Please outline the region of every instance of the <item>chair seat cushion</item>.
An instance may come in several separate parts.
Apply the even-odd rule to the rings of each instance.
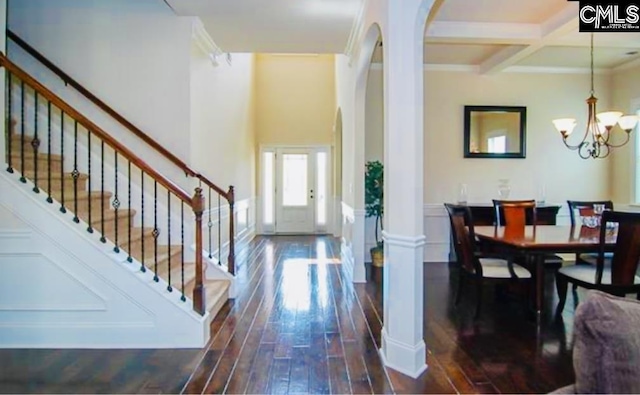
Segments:
[[[510,278],[511,274],[509,271],[507,261],[503,259],[491,258],[480,258],[479,260],[482,266],[483,272],[483,277],[488,278]],[[528,270],[521,266],[514,263],[513,268],[514,272],[518,278],[531,278],[531,274]]]
[[[576,393],[640,393],[640,330],[640,302],[631,299],[615,297],[599,291],[590,291],[587,300],[580,304],[576,310],[574,321],[574,338],[573,361],[576,380],[575,385]]]
[[[584,262],[595,266],[597,263],[598,254],[596,253],[584,253],[578,255],[578,259]],[[605,252],[604,257],[605,261],[604,262],[605,266],[610,266],[611,264],[611,260],[613,256],[613,253]]]
[[[576,279],[591,284],[595,284],[596,278],[596,266],[586,265],[572,265],[570,266],[566,266],[559,269],[558,272],[568,277]],[[602,280],[601,284],[611,285],[611,267],[604,267],[603,271]],[[640,277],[635,275],[634,280],[634,284],[640,284]]]

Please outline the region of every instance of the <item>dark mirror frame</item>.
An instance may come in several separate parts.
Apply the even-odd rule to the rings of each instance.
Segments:
[[[522,106],[478,106],[464,105],[464,158],[526,158],[526,107]],[[496,153],[486,153],[470,152],[471,112],[512,112],[520,114],[519,131],[520,140],[518,152]]]

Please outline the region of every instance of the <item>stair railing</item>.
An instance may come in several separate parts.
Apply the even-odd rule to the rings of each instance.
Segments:
[[[230,185],[227,191],[219,187],[202,174],[190,168],[187,164],[133,124],[115,110],[62,70],[46,57],[8,28],[7,37],[60,78],[65,84],[70,86],[99,108],[109,115],[124,127],[183,171],[186,176],[198,179],[201,187],[207,188],[203,192],[207,202],[204,216],[208,218],[206,225],[207,241],[205,250],[209,259],[216,258],[218,264],[222,266],[222,251],[224,247],[222,240],[223,231],[221,227],[222,219],[222,213],[221,197],[226,200],[228,207],[228,218],[227,269],[229,273],[235,274],[235,232],[234,223],[235,219],[234,210],[235,200],[234,187]],[[212,199],[217,201],[217,207],[212,206]],[[212,214],[215,207],[216,215]]]
[[[193,196],[154,169],[130,150],[0,53],[0,66],[7,70],[7,154],[8,172],[20,171],[20,182],[32,181],[34,193],[45,193],[48,204],[58,202],[62,213],[72,210],[74,223],[86,223],[88,233],[99,233],[102,243],[112,242],[116,253],[127,252],[127,262],[139,261],[142,273],[152,269],[154,282],[160,282],[159,273],[163,273],[169,293],[177,289],[181,292],[180,300],[186,301],[185,270],[191,269],[185,263],[189,235],[186,231],[185,206],[193,211],[195,218],[193,237],[195,241],[195,281],[192,295],[194,311],[204,315],[206,307],[203,279],[203,221],[205,201],[202,187],[196,188]],[[134,232],[134,207],[140,207],[138,232]],[[113,195],[106,191],[110,185]],[[233,200],[233,187],[229,193]],[[73,169],[67,173],[64,167]],[[138,181],[132,187],[132,180]]]

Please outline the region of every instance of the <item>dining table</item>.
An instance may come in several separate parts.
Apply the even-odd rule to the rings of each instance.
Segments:
[[[503,251],[507,254],[520,256],[524,257],[525,261],[533,263],[535,270],[535,303],[537,324],[540,324],[542,314],[544,297],[544,258],[550,254],[565,253],[593,253],[598,252],[600,245],[600,229],[583,226],[547,225],[533,225],[521,227],[474,226],[476,236],[483,247],[493,251]],[[606,230],[605,250],[610,252],[614,248],[617,235],[616,228]]]

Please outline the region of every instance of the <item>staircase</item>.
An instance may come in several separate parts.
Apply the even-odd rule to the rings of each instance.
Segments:
[[[141,273],[151,272],[156,287],[164,287],[163,293],[181,293],[180,302],[192,306],[193,313],[214,317],[228,299],[234,270],[233,223],[233,215],[229,215],[228,240],[224,241],[220,201],[227,201],[229,211],[233,213],[233,187],[227,193],[171,155],[168,159],[181,166],[187,176],[197,180],[200,185],[191,196],[97,126],[0,53],[0,66],[7,70],[8,107],[7,168],[18,188],[32,185],[33,196],[59,208],[59,214],[72,213],[74,226],[100,236],[98,243],[113,244],[113,253],[125,255],[127,261],[138,266]],[[212,279],[205,279],[206,268],[213,268],[221,274]],[[137,133],[142,133],[114,111],[106,107]],[[212,202],[217,197],[217,218],[212,218]],[[226,268],[221,259],[223,250],[228,251]],[[154,147],[160,152],[170,152],[163,148]]]

